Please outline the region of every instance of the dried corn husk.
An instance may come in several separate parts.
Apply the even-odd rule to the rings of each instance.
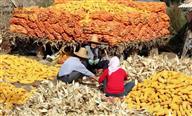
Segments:
[[[192,75],[192,59],[188,58],[179,59],[176,55],[175,58],[172,58],[170,59],[165,55],[152,56],[146,57],[142,57],[137,55],[129,57],[126,61],[124,61],[122,62],[122,66],[128,73],[130,78],[132,79],[136,79],[140,81],[140,82],[142,81],[154,73],[157,72],[165,70],[174,71],[179,71],[185,73],[189,75]]]
[[[13,115],[25,115],[23,114],[30,115],[80,115],[111,115],[135,115],[144,114],[142,115],[148,114],[144,111],[131,111],[127,109],[126,108],[126,104],[122,103],[121,102],[120,100],[116,99],[114,103],[109,103],[105,101],[106,98],[101,96],[103,96],[101,92],[94,88],[91,88],[87,86],[79,84],[79,83],[68,84],[68,85],[62,82],[58,82],[55,86],[51,81],[43,81],[38,88],[37,93],[28,103],[23,106],[16,107],[11,113]],[[21,110],[21,109],[25,109],[26,110]]]

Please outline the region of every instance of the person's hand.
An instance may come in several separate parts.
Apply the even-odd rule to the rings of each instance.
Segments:
[[[91,77],[91,79],[90,77],[91,81],[97,81],[98,80],[97,77]]]
[[[91,77],[87,78],[87,77],[83,79],[85,82],[88,81],[93,81],[91,82],[96,81],[97,81],[97,77],[93,76],[95,77]]]
[[[88,63],[91,65],[95,64],[94,63],[94,61],[90,59],[89,58]]]
[[[94,60],[94,63],[95,65],[99,63],[99,59],[95,59],[97,60]]]

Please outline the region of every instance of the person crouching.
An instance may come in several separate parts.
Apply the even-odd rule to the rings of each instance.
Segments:
[[[57,81],[58,80],[62,81],[66,83],[71,83],[75,80],[78,80],[80,78],[84,77],[84,76],[93,78],[96,76],[86,68],[83,63],[88,58],[86,49],[84,48],[79,48],[81,49],[77,52],[74,52],[74,55],[69,57],[62,65],[57,77]]]
[[[89,44],[85,46],[85,47],[88,52],[87,68],[92,72],[93,72],[95,75],[98,69],[103,70],[107,68],[108,67],[108,63],[109,63],[108,59],[104,56],[102,54],[100,47],[102,44],[106,45],[106,43],[102,42],[99,41],[99,39],[97,35],[93,35],[90,41],[89,40]]]
[[[128,80],[127,79],[127,75],[128,76],[124,69],[123,70],[120,66],[120,61],[118,57],[114,56],[115,57],[112,57],[109,63],[109,67],[105,70],[104,70],[103,74],[99,77],[99,81],[98,79],[100,85],[103,84],[103,88],[102,88],[104,93],[105,93],[107,97],[109,96],[116,97],[120,97],[125,96],[130,92],[137,82],[138,81],[134,81],[128,82],[128,83],[124,85],[124,81]]]

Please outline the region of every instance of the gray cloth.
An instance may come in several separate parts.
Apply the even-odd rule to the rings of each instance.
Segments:
[[[125,90],[124,91],[123,93],[117,94],[106,93],[107,98],[108,96],[117,97],[127,96],[130,91],[132,90],[135,85],[135,80],[133,80],[129,82],[124,85]],[[107,82],[106,78],[102,83],[103,85],[101,86],[104,86],[99,88],[104,92],[105,88],[106,89]]]
[[[88,59],[95,60],[94,57],[95,57],[93,51],[92,53],[91,47],[87,45],[86,47],[85,45],[85,47],[88,52]],[[95,52],[98,58],[98,50],[100,49],[96,48]]]
[[[58,76],[57,75],[57,79],[62,81],[66,83],[71,83],[76,80],[78,80],[78,79],[83,77],[84,75],[82,73],[75,71],[72,72],[68,75],[60,76],[62,77]]]
[[[79,58],[75,57],[69,57],[64,63],[61,67],[61,68],[59,72],[58,76],[62,76],[67,75],[74,71],[80,72],[81,73],[84,75],[88,76],[89,77],[94,77],[95,75],[86,68],[82,63]]]
[[[124,96],[127,96],[130,91],[132,90],[135,85],[135,80],[133,80],[129,82],[124,85],[125,89],[124,94]]]

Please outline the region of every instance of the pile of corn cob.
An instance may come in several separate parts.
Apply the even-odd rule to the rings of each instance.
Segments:
[[[8,109],[14,108],[13,107],[12,108],[13,104],[22,105],[20,104],[25,104],[28,99],[29,98],[31,97],[35,90],[36,89],[33,89],[29,92],[22,88],[17,88],[13,85],[9,83],[1,82],[0,85],[0,103],[4,105],[5,107],[3,108]]]
[[[162,72],[154,74],[143,82],[138,84],[129,94],[126,98],[125,100],[128,104],[129,108],[143,109],[147,109],[151,114],[159,116],[159,115],[163,115],[184,116],[191,116],[192,114],[192,76],[188,76],[182,73],[171,71],[162,71]]]
[[[145,10],[140,10],[136,8],[130,7],[127,6],[123,4],[119,4],[115,2],[110,3],[110,2],[107,1],[109,0],[83,0],[79,1],[70,1],[64,4],[57,4],[53,6],[49,7],[51,8],[55,8],[59,10],[64,10],[70,12],[74,12],[79,10],[82,9],[88,12],[88,13],[92,13],[96,11],[103,11],[113,13],[119,13],[126,12],[124,13],[135,12],[146,13],[149,11]]]
[[[27,100],[31,97],[34,92],[35,89],[31,86],[33,82],[44,80],[48,80],[46,79],[52,80],[55,78],[58,72],[59,68],[55,66],[52,66],[44,65],[35,60],[33,60],[29,58],[16,56],[10,55],[6,55],[2,54],[1,56],[0,54],[0,69],[1,67],[0,74],[0,103],[2,103],[2,108],[1,106],[0,111],[1,113],[1,108],[4,109],[11,109],[14,104],[18,105],[23,104],[25,104]],[[17,85],[19,87],[24,87],[22,88],[18,88],[13,85]],[[24,89],[25,87],[30,90],[28,90]]]
[[[0,64],[1,70],[0,75],[0,79],[4,81],[4,82],[8,82],[13,83],[17,82],[25,84],[29,84],[35,82],[35,81],[48,80],[46,79],[52,80],[55,78],[58,72],[59,68],[54,66],[52,66],[44,65],[35,60],[24,57],[20,57],[11,55],[0,55]]]

